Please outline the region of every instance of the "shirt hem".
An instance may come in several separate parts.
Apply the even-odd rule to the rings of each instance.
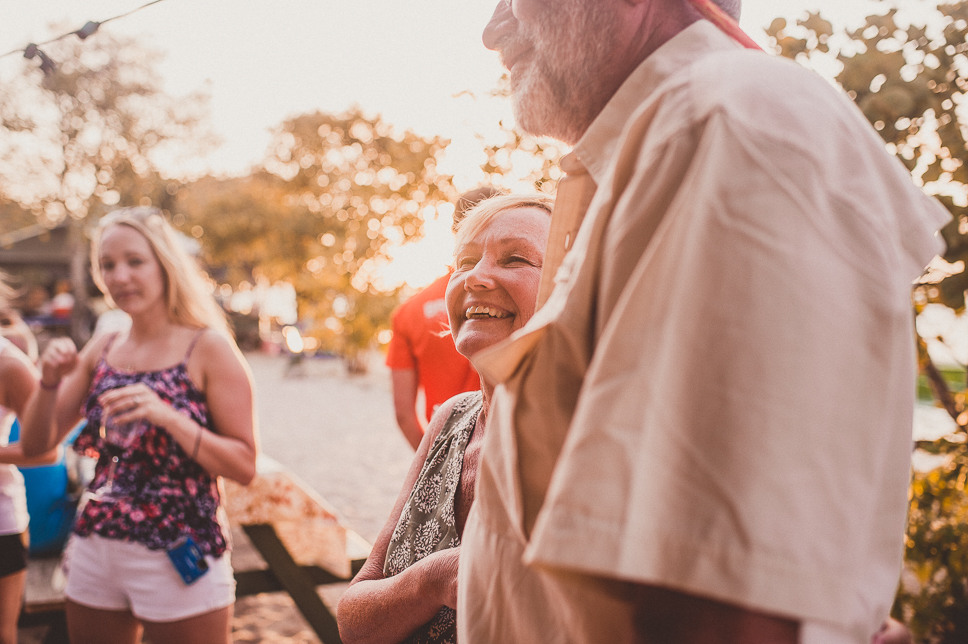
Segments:
[[[589,522],[578,520],[582,529],[561,526],[576,523],[576,514],[573,509],[564,520],[556,521],[551,515],[540,520],[533,539],[524,552],[524,564],[565,569],[585,574],[633,583],[656,585],[725,602],[802,620],[832,623],[845,627],[852,625],[853,603],[848,589],[855,581],[851,574],[789,564],[774,557],[758,555],[741,546],[709,541],[700,543],[668,531],[637,535],[633,549],[628,546],[628,539],[622,539],[620,530],[590,526]],[[547,536],[551,525],[555,536]]]

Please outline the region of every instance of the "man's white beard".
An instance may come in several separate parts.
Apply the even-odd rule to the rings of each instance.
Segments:
[[[614,18],[603,13],[599,5],[581,0],[560,0],[554,15],[546,14],[540,24],[514,36],[532,44],[531,60],[520,62],[527,68],[512,74],[513,107],[516,120],[521,128],[534,135],[550,136],[571,144],[575,144],[607,101],[598,82],[607,57],[607,34]]]

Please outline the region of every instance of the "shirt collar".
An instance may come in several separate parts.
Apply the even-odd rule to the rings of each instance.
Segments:
[[[699,20],[672,38],[644,60],[622,84],[590,126],[573,150],[598,185],[602,184],[603,177],[613,158],[622,132],[635,111],[669,78],[680,73],[697,60],[716,51],[734,49],[740,46],[711,23],[705,20]]]
[[[562,170],[568,171],[567,164],[576,162],[587,169],[597,185],[601,186],[618,150],[622,134],[632,117],[654,92],[668,79],[679,74],[697,60],[713,52],[741,47],[711,23],[701,20],[677,34],[639,65],[610,100],[572,151],[577,158],[563,159]],[[507,381],[540,340],[546,327],[560,315],[566,303],[566,294],[560,289],[555,289],[546,303],[538,309],[526,326],[516,332],[509,338],[472,356],[472,363],[486,381],[495,384]]]

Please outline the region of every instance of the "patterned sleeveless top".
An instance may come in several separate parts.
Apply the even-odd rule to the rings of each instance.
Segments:
[[[121,453],[114,472],[114,484],[135,492],[119,500],[89,500],[75,523],[75,533],[81,536],[97,534],[106,538],[138,542],[154,550],[165,549],[183,535],[191,536],[205,554],[220,556],[228,547],[219,518],[220,497],[217,480],[189,456],[164,428],[150,425],[133,445]],[[204,328],[193,339],[183,360],[175,366],[156,371],[136,372],[114,368],[106,362],[106,356],[117,335],[109,339],[96,367],[84,407],[87,424],[74,443],[75,452],[99,458],[89,489],[96,490],[104,484],[108,476],[110,457],[104,449],[100,431],[102,410],[97,398],[106,391],[138,383],[146,384],[163,400],[179,411],[186,414],[205,429],[211,429],[211,421],[204,396],[191,381],[187,371],[187,361]]]
[[[394,576],[430,554],[461,545],[456,526],[454,502],[462,471],[463,457],[483,402],[481,391],[476,391],[460,395],[428,454],[427,458],[402,512],[388,546],[384,569],[385,577]],[[445,605],[434,618],[405,640],[405,644],[456,644],[456,612]]]

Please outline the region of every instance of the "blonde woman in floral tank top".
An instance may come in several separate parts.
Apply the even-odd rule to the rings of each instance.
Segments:
[[[228,550],[228,533],[221,514],[218,479],[223,475],[246,485],[255,475],[256,441],[251,377],[213,298],[208,294],[192,259],[185,254],[160,210],[146,208],[126,208],[102,218],[93,243],[92,263],[96,284],[131,320],[130,330],[97,335],[79,352],[68,338],[51,340],[41,358],[41,385],[26,407],[22,440],[24,452],[39,452],[56,445],[84,414],[88,423],[75,442],[75,450],[98,457],[95,475],[65,556],[68,573],[65,610],[72,644],[135,644],[143,633],[155,644],[229,644],[235,585]],[[109,421],[123,426],[118,436],[108,430]]]
[[[482,391],[458,395],[440,406],[421,442],[399,498],[368,559],[339,602],[338,618],[341,637],[345,644],[395,643],[422,644],[454,644],[456,640],[456,596],[461,537],[473,499],[481,444],[486,428],[488,404],[493,388],[482,381]],[[534,312],[543,258],[550,224],[551,201],[546,195],[493,196],[469,211],[458,231],[454,270],[445,297],[451,330],[458,350],[466,358],[505,339],[527,322]]]

